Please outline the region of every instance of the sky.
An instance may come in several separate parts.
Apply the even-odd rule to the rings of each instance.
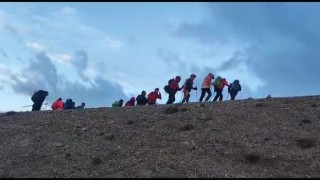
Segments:
[[[87,107],[110,107],[112,102],[123,98],[125,102],[132,96],[136,97],[143,89],[148,93],[158,87],[163,97],[158,103],[164,105],[168,98],[163,89],[168,80],[179,74],[182,78],[180,85],[193,73],[197,75],[194,84],[199,89],[191,93],[190,102],[198,101],[201,92],[200,88],[203,80],[208,73],[223,77],[230,83],[239,78],[242,89],[237,98],[244,99],[249,97],[258,98],[265,97],[269,94],[274,97],[282,97],[312,95],[318,94],[320,58],[320,36],[319,32],[320,24],[319,2],[307,3],[299,2],[293,3],[277,2],[167,2],[63,2],[0,2],[0,97],[2,101],[0,111],[28,111],[32,108],[23,106],[32,105],[31,96],[35,90],[43,89],[50,92],[45,102],[50,106],[58,98],[72,98],[78,107],[84,101]],[[181,102],[181,93],[177,92],[176,101]],[[225,89],[224,98],[228,97]]]

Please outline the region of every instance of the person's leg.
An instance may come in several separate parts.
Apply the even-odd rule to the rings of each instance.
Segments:
[[[203,102],[202,101],[205,95],[206,90],[205,89],[201,89],[201,95],[199,101],[199,102]]]
[[[182,103],[184,103],[186,101],[187,97],[187,91],[184,90],[183,93],[183,98],[181,102]]]
[[[219,101],[222,101],[223,100],[223,96],[222,91],[221,89],[220,94]]]
[[[216,101],[219,97],[220,95],[218,91],[216,91],[216,94],[213,100],[214,101]]]
[[[210,88],[207,88],[206,91],[208,94],[205,100],[206,101],[208,101],[211,97],[212,94]]]
[[[34,103],[33,106],[32,111],[39,111],[41,109],[42,103]]]
[[[186,103],[187,102],[188,104],[190,97],[190,92],[187,91]]]

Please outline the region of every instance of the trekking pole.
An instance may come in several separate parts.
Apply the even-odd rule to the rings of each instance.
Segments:
[[[197,89],[196,92],[196,100],[195,100],[197,103]],[[197,87],[196,86],[196,88],[197,88]]]

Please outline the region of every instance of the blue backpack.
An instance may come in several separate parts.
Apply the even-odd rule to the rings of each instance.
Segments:
[[[235,80],[232,84],[231,88],[229,89],[237,91],[241,91],[241,86],[240,88],[239,80]]]

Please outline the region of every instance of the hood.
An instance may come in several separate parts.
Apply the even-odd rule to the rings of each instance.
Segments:
[[[135,102],[135,97],[131,97],[132,98],[128,101],[132,102]]]

